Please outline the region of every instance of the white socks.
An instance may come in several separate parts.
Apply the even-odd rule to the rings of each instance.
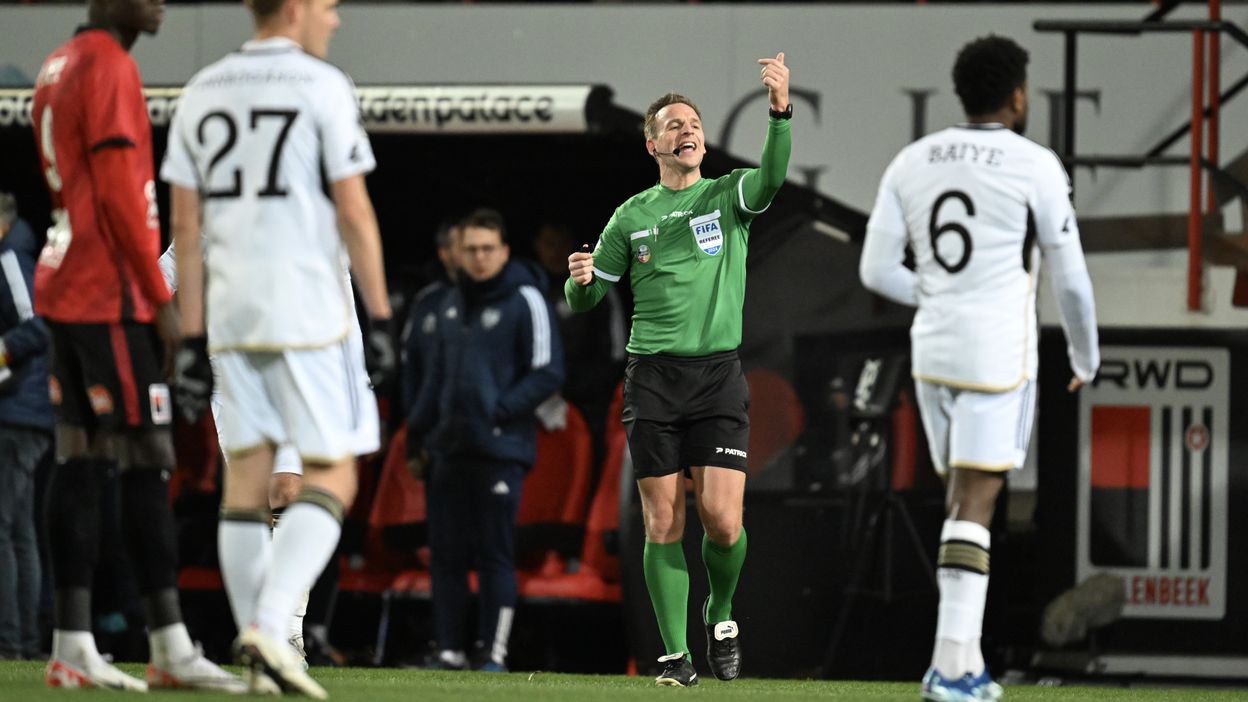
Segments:
[[[290,625],[290,619],[296,610],[299,598],[311,588],[335,551],[341,534],[341,524],[326,508],[309,502],[297,501],[286,509],[281,519],[282,527],[276,530],[272,543],[273,555],[267,578],[260,593],[253,619],[264,634],[277,641],[286,640]]]
[[[109,665],[98,651],[92,632],[80,631],[53,630],[52,659],[62,661],[87,672]],[[184,660],[198,653],[183,622],[177,623],[149,631],[149,643],[151,651],[151,662],[160,667],[165,667],[171,662]]]
[[[942,530],[937,572],[940,595],[936,636],[932,664],[945,679],[954,680],[968,674],[976,677],[985,668],[980,645],[984,609],[988,584],[988,557],[991,533],[984,527],[973,522],[946,520]]]
[[[272,545],[269,526],[261,521],[232,520],[223,518],[219,523],[218,530],[219,558],[223,580],[239,632],[248,626],[255,618],[255,608],[272,560]]]
[[[292,642],[297,641],[297,648],[303,649],[304,629],[304,622],[310,597],[310,592],[305,590],[294,613],[288,622],[288,632],[289,638]]]
[[[72,631],[55,629],[53,633],[52,650],[52,660],[59,660],[78,667],[83,668],[97,664],[102,665],[106,663],[99,653],[92,633],[85,631]]]
[[[159,668],[176,661],[183,661],[194,656],[197,652],[184,623],[180,622],[149,631],[149,641],[151,652],[151,660]]]
[[[288,624],[288,640],[292,642],[302,654],[304,647],[304,621],[310,597],[310,591],[305,591],[297,607]],[[274,533],[280,530],[285,523],[285,520],[279,520],[275,518]],[[284,449],[290,448],[284,445],[279,453]]]

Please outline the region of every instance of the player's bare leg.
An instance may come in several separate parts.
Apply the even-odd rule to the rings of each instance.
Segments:
[[[53,478],[48,517],[58,578],[67,586],[58,589],[56,598],[57,620],[52,659],[47,667],[47,684],[59,687],[101,687],[140,691],[152,687],[185,687],[235,693],[244,691],[242,681],[207,660],[191,639],[182,619],[176,583],[176,543],[166,484],[173,461],[172,446],[168,432],[149,430],[120,435],[100,432],[89,446],[85,430],[63,425],[57,432],[63,452],[71,457],[62,460]],[[121,463],[121,523],[124,539],[132,557],[146,615],[152,659],[144,683],[122,673],[99,656],[90,627],[90,580],[99,553],[94,534],[99,528],[100,475],[115,458]],[[81,515],[66,516],[67,501],[78,500]],[[66,559],[72,555],[77,564],[69,565]]]
[[[177,585],[176,527],[168,497],[167,482],[175,465],[172,436],[166,428],[129,431],[118,442],[118,458],[121,468],[121,524],[143,599],[152,658],[145,674],[149,688],[182,688],[237,693],[245,692],[243,681],[210,662],[192,641],[183,622]]]
[[[989,575],[990,525],[998,496],[1004,483],[1002,473],[960,468],[952,468],[947,487],[947,518],[943,526],[937,568],[940,597],[936,638],[930,670],[924,685],[924,699],[943,700],[944,683],[968,680],[967,687],[983,688],[979,699],[998,700],[1002,693],[1001,687],[987,679],[980,643]]]
[[[745,558],[748,540],[743,525],[743,505],[746,477],[745,472],[733,468],[709,467],[696,467],[691,470],[695,489],[695,500],[704,532],[702,555],[710,586],[710,593],[703,605],[702,615],[707,637],[707,657],[712,672],[719,680],[733,680],[740,674],[741,660],[738,625],[732,618],[732,600]]]
[[[681,472],[662,476],[641,478],[637,481],[641,501],[646,538],[643,562],[646,583],[667,653],[658,659],[665,664],[665,669],[656,679],[656,684],[672,686],[691,686],[697,684],[697,675],[693,667],[686,640],[689,575],[682,542],[685,524],[685,478]]]
[[[107,464],[95,451],[104,452],[103,439],[93,446],[84,428],[57,423],[57,462],[50,476],[44,514],[54,580],[57,586],[54,595],[54,625],[52,655],[44,672],[48,686],[70,688],[97,687],[145,692],[147,686],[143,681],[125,674],[104,660],[98,651],[91,627],[91,593],[95,568],[99,557],[98,533],[100,528],[102,483]]]

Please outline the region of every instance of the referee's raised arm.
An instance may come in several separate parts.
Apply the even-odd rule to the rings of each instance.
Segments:
[[[760,79],[768,89],[769,107],[768,131],[765,140],[759,167],[748,172],[742,179],[742,208],[753,215],[764,211],[785,180],[791,149],[790,122],[792,107],[789,97],[789,80],[790,72],[783,52],[779,52],[775,58],[761,58],[757,60],[761,66]]]

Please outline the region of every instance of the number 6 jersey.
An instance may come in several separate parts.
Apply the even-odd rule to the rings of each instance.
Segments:
[[[206,321],[210,349],[260,351],[322,347],[344,339],[352,319],[352,299],[345,276],[346,254],[337,226],[335,206],[328,193],[330,183],[371,171],[376,162],[361,124],[352,82],[341,70],[304,52],[296,43],[281,37],[247,42],[242,49],[203,69],[187,84],[171,126],[161,177],[172,184],[200,192],[206,269]]]
[[[1086,380],[1093,376],[1099,363],[1094,305],[1066,175],[1055,153],[997,124],[952,126],[903,148],[884,173],[869,224],[859,269],[866,287],[899,302],[919,306],[911,330],[913,375],[925,381],[985,392],[1004,392],[1035,376],[1037,361],[1036,287],[1039,264],[1036,248],[1046,261],[1069,344],[1068,351],[1075,374]],[[915,264],[913,273],[902,265],[906,245],[912,248]]]

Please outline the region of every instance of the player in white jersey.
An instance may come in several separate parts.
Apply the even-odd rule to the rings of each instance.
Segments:
[[[918,307],[911,329],[912,365],[918,402],[934,464],[947,481],[947,509],[937,566],[940,602],[932,665],[923,681],[922,697],[932,701],[997,700],[1003,692],[987,673],[979,646],[989,570],[989,525],[1005,471],[1022,466],[1031,428],[1037,360],[1036,281],[1042,256],[1057,299],[1074,375],[1067,388],[1073,392],[1095,375],[1099,362],[1094,302],[1070,195],[1069,179],[1053,152],[1021,136],[1027,116],[1026,51],[1009,39],[989,35],[965,45],[957,57],[952,76],[968,122],[930,135],[904,148],[885,171],[868,227],[859,269],[865,286],[898,302]],[[914,253],[914,271],[902,266],[907,244]]]
[[[375,397],[366,367],[363,337],[352,299],[348,344],[350,367],[355,400],[360,409],[360,420],[357,428],[355,454],[361,456],[376,452],[380,447],[380,424]],[[279,515],[297,498],[302,486],[302,464],[298,452],[292,444],[286,443],[276,448],[268,496],[274,528],[280,523]],[[309,595],[305,592],[294,615],[290,620],[289,641],[305,660],[303,627]],[[176,253],[172,243],[157,261],[169,291],[177,292]],[[220,447],[229,444],[221,434],[220,398],[218,392],[213,392],[210,403]],[[190,415],[197,416],[203,408],[190,407]],[[349,276],[344,263],[344,275]]]
[[[351,293],[342,269],[344,247],[374,330],[388,327],[390,317],[376,220],[363,178],[376,165],[360,120],[350,78],[323,60],[339,22],[336,0],[249,0],[258,32],[241,49],[204,69],[187,84],[171,128],[162,177],[169,181],[184,339],[177,362],[179,400],[201,406],[208,400],[213,377],[207,354],[213,353],[220,386],[223,449],[229,458],[218,534],[223,576],[240,633],[236,648],[243,663],[287,690],[323,699],[327,693],[303,671],[300,658],[286,640],[286,627],[301,594],[310,587],[336,549],[343,514],[356,495],[354,456],[361,415],[350,374]],[[303,488],[270,543],[267,485],[277,447],[288,442],[298,451],[304,468]],[[392,371],[393,355],[376,353],[389,334],[371,333],[364,351],[375,369],[383,358]]]

